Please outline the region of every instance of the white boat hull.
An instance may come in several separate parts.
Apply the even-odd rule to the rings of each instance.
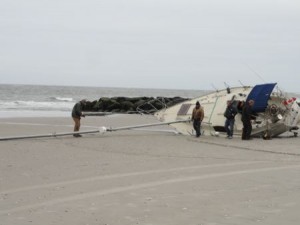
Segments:
[[[154,114],[160,121],[165,122],[190,119],[194,107],[196,102],[199,101],[204,110],[205,115],[201,127],[202,134],[207,135],[214,135],[225,134],[224,126],[225,122],[224,112],[225,112],[227,105],[227,101],[231,101],[238,102],[246,100],[253,87],[235,87],[237,88],[226,89],[195,98],[162,110]],[[256,118],[253,122],[252,127],[252,136],[262,136],[267,135],[271,137],[277,136],[285,132],[297,127],[300,122],[300,108],[296,101],[291,102],[288,104],[283,104],[289,100],[280,93],[272,92],[268,101],[265,111],[258,113]],[[195,133],[191,122],[186,122],[184,123],[179,123],[171,125],[174,127],[181,133],[187,135],[192,135]],[[241,120],[241,114],[239,113],[235,117],[234,135],[241,135],[243,126]]]

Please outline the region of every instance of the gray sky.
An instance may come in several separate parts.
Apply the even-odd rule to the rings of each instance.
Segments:
[[[0,83],[68,85],[115,87],[165,88],[170,89],[201,89],[224,88],[224,81],[231,86],[239,86],[239,80],[246,85],[268,82],[277,82],[284,91],[300,92],[300,0],[125,0],[0,0]]]

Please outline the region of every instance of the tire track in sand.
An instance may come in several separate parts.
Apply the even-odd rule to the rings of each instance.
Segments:
[[[63,198],[55,199],[39,203],[21,206],[10,209],[2,210],[0,211],[0,215],[8,214],[9,215],[17,212],[26,210],[35,209],[47,206],[51,206],[59,204],[91,198],[124,192],[154,187],[164,185],[200,180],[210,179],[224,177],[239,175],[245,174],[249,174],[283,170],[297,169],[300,168],[300,165],[289,165],[291,166],[273,167],[269,167],[257,169],[252,169],[236,171],[215,173],[211,174],[196,176],[192,176],[181,178],[176,178],[160,181],[147,182],[134,185],[130,185],[123,187],[119,187],[102,190],[93,192],[89,192],[75,195]]]

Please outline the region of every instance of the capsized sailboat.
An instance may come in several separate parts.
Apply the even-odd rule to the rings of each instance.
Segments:
[[[252,136],[258,136],[266,139],[280,135],[286,132],[292,132],[296,136],[297,136],[300,123],[300,107],[295,98],[288,97],[280,91],[275,89],[276,83],[267,83],[265,84],[260,84],[253,87],[248,86],[228,88],[189,100],[183,102],[156,112],[155,115],[160,121],[164,122],[180,120],[186,120],[191,118],[192,111],[196,102],[199,101],[204,110],[205,115],[203,120],[201,129],[203,134],[217,136],[225,132],[224,126],[225,120],[224,114],[227,105],[227,101],[232,101],[233,105],[239,113],[235,117],[234,135],[241,135],[243,126],[241,120],[242,103],[249,101],[250,99],[254,100],[253,110],[255,117],[252,124]],[[187,122],[183,123],[177,123],[170,125],[177,129],[180,133],[187,135],[193,135],[194,132],[193,127],[191,122]]]

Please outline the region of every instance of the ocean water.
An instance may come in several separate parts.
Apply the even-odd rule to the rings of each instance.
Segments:
[[[48,116],[52,117],[59,116],[70,116],[71,111],[75,103],[82,99],[86,99],[90,101],[98,100],[102,97],[117,97],[121,96],[130,97],[175,97],[177,96],[187,98],[192,98],[200,96],[208,92],[207,91],[195,90],[179,90],[157,89],[120,88],[94,87],[83,87],[61,86],[26,85],[16,85],[0,84],[0,117],[39,117]]]

